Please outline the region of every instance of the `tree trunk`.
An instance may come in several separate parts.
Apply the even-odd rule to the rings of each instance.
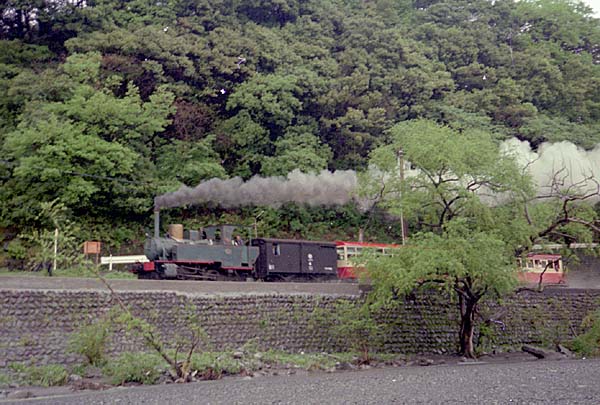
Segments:
[[[475,323],[475,318],[478,300],[463,295],[459,293],[460,307],[461,320],[459,336],[460,348],[460,354],[469,358],[476,358],[474,349],[473,338]]]

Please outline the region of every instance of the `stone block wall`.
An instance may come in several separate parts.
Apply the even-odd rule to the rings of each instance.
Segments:
[[[360,305],[360,299],[354,296],[248,294],[220,296],[197,296],[166,292],[119,292],[119,297],[134,313],[143,317],[155,325],[167,342],[174,343],[177,337],[186,334],[186,316],[192,308],[209,337],[212,350],[236,349],[254,338],[260,347],[297,351],[335,351],[345,349],[347,342],[332,333],[330,316],[339,306]],[[29,362],[37,364],[61,363],[72,364],[82,360],[67,350],[70,335],[83,326],[102,318],[116,305],[109,293],[93,290],[77,291],[55,290],[0,290],[0,369],[13,362]],[[526,292],[495,302],[487,302],[481,307],[483,329],[480,343],[493,347],[517,346],[526,343],[543,343],[568,340],[578,333],[583,318],[600,306],[600,290],[566,290],[557,289],[539,293]],[[390,326],[385,346],[388,351],[410,354],[417,353],[452,353],[456,350],[459,317],[456,305],[435,294],[425,294],[400,303],[393,311],[382,311],[377,317]],[[111,340],[110,347],[112,353],[144,350],[142,341],[120,333]]]
[[[581,325],[584,318],[600,308],[600,290],[596,289],[591,290],[579,289],[553,288],[555,289],[547,289],[542,293],[526,291],[504,299],[499,302],[489,302],[484,305],[481,311],[484,317],[491,318],[495,321],[488,323],[492,330],[494,343],[499,346],[518,346],[524,344],[541,344],[550,345],[571,340],[582,332]]]

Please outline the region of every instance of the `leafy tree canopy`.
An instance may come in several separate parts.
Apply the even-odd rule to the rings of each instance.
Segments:
[[[17,134],[30,134],[47,124],[55,134],[62,125],[74,144],[105,145],[133,153],[134,175],[130,173],[126,157],[123,170],[112,170],[138,186],[113,181],[113,188],[101,186],[88,178],[85,186],[68,197],[73,209],[78,198],[90,205],[120,211],[124,217],[138,218],[157,191],[199,181],[212,175],[250,177],[256,174],[284,174],[288,169],[365,169],[380,147],[398,137],[396,125],[423,125],[423,145],[430,145],[425,132],[439,130],[418,120],[426,119],[456,131],[465,142],[481,138],[481,148],[492,140],[514,137],[532,142],[534,147],[545,141],[568,140],[591,150],[598,142],[598,123],[600,119],[600,26],[587,7],[571,0],[427,1],[385,0],[362,2],[351,0],[296,1],[142,0],[33,1],[9,0],[0,5],[0,146],[7,162],[0,166],[4,202],[13,208],[20,190],[13,176],[20,161],[33,153],[15,145]],[[441,221],[430,207],[411,210],[411,228]],[[473,209],[469,192],[453,188],[459,210]],[[6,210],[1,222],[14,226],[26,217]],[[61,193],[49,192],[35,197],[48,202]],[[115,216],[102,212],[99,221],[110,223]],[[45,184],[31,184],[32,189],[45,190]],[[57,164],[49,153],[44,164]],[[104,166],[93,159],[89,167]]]

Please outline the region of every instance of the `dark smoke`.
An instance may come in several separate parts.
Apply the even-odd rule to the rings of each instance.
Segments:
[[[313,206],[320,206],[343,205],[353,200],[357,186],[357,177],[354,171],[342,171],[330,172],[325,170],[318,174],[306,174],[295,169],[285,177],[271,177],[267,178],[256,176],[245,182],[239,177],[224,180],[215,178],[201,183],[195,187],[182,186],[179,190],[159,196],[155,198],[155,209],[158,209],[210,202],[215,203],[224,208],[229,208],[249,205],[278,207],[285,203],[291,202]]]

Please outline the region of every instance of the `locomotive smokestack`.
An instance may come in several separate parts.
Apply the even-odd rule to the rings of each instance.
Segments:
[[[154,237],[157,238],[160,236],[160,210],[155,210],[154,213]]]

